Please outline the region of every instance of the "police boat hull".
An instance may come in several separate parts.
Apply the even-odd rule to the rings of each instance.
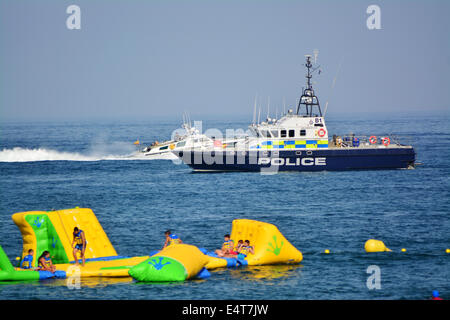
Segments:
[[[338,148],[334,149],[299,151],[280,151],[276,152],[270,151],[188,151],[173,152],[196,172],[245,171],[272,171],[276,172],[283,171],[331,171],[354,170],[397,169],[405,169],[414,167],[415,159],[415,150],[410,146],[399,146],[401,147],[379,148],[349,149],[342,149]]]

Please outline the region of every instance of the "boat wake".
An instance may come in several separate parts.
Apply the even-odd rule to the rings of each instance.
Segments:
[[[155,160],[160,158],[156,157],[148,158],[136,151],[130,152],[128,149],[125,153],[120,152],[116,153],[104,152],[89,152],[86,154],[75,152],[67,152],[44,148],[36,148],[32,149],[19,147],[15,147],[10,149],[6,148],[0,151],[0,162],[25,162],[48,161],[92,161],[115,160]],[[168,158],[162,157],[161,159],[166,159]]]

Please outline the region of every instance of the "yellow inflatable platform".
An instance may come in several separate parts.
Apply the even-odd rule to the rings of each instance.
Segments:
[[[50,211],[34,211],[15,213],[12,217],[13,221],[19,228],[23,238],[23,246],[22,259],[27,255],[29,249],[33,249],[34,253],[33,267],[37,266],[37,258],[43,251],[49,251],[52,261],[56,268],[67,276],[78,275],[83,277],[132,277],[140,281],[182,281],[193,278],[205,278],[209,276],[207,269],[236,266],[282,264],[293,264],[302,262],[302,255],[281,233],[275,225],[263,222],[245,219],[237,219],[232,222],[231,238],[236,244],[240,240],[249,240],[254,249],[254,254],[249,253],[246,257],[226,258],[221,258],[214,254],[187,244],[181,244],[171,245],[153,256],[129,257],[119,256],[107,236],[92,210],[87,208],[75,208],[66,210]],[[75,226],[84,231],[87,243],[85,252],[86,264],[74,269],[73,244],[73,230]]]
[[[211,254],[208,257],[207,269],[212,269],[222,267],[233,266],[234,261],[237,260],[238,264],[245,265],[259,265],[282,264],[293,264],[300,263],[303,258],[302,253],[293,246],[282,234],[275,225],[269,223],[245,219],[235,219],[232,223],[231,239],[237,244],[239,240],[250,240],[250,245],[254,247],[254,254],[250,254],[243,260],[231,258],[219,258]]]
[[[33,267],[37,267],[37,259],[43,251],[49,251],[53,262],[58,270],[66,271],[68,276],[79,271],[81,277],[99,276],[114,277],[128,276],[129,269],[147,259],[149,256],[139,257],[125,257],[119,256],[107,236],[92,210],[87,208],[75,208],[66,210],[50,211],[32,211],[13,214],[12,219],[19,228],[23,239],[23,246],[22,259],[27,255],[29,249],[34,249]],[[73,249],[72,244],[74,226],[84,231],[87,243],[85,252],[86,264],[79,269],[71,268],[74,264]]]

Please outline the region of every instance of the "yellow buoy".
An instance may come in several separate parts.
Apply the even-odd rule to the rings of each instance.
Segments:
[[[330,252],[330,250],[329,249],[325,249],[324,252],[325,254],[329,254]]]
[[[386,247],[386,246],[382,241],[373,239],[368,239],[370,240],[367,240],[364,246],[366,252],[378,252],[393,251]]]
[[[401,249],[402,252],[406,252],[407,250],[404,248]]]
[[[450,253],[450,249],[447,248],[446,251],[446,253]]]

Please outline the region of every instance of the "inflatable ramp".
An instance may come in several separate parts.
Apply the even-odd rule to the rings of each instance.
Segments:
[[[249,254],[245,259],[225,258],[219,258],[214,254],[209,253],[209,261],[206,266],[207,269],[213,269],[219,267],[226,267],[242,265],[259,265],[282,264],[292,264],[299,263],[303,260],[302,253],[293,246],[282,234],[275,225],[269,223],[245,219],[235,219],[232,223],[231,239],[237,244],[239,240],[250,240],[250,245],[254,247],[254,254]]]
[[[35,258],[32,263],[33,267],[37,267],[37,258],[44,251],[49,251],[54,265],[59,270],[66,271],[68,276],[79,272],[81,277],[99,276],[104,277],[129,277],[128,270],[132,267],[148,258],[148,256],[142,257],[123,257],[118,255],[92,210],[87,208],[76,208],[54,211],[32,211],[13,214],[12,219],[19,228],[23,239],[22,259],[26,256],[29,249],[33,249],[35,253]],[[74,226],[84,231],[87,243],[85,253],[86,265],[78,269],[72,268],[74,261],[72,244]]]
[[[61,264],[68,263],[73,260],[72,248],[73,234],[74,227],[78,227],[85,232],[87,243],[85,255],[86,259],[104,257],[117,256],[117,253],[108,238],[92,210],[85,208],[70,209],[55,211],[34,211],[15,213],[12,217],[13,221],[19,228],[23,238],[23,248],[22,257],[26,256],[29,249],[33,249],[37,255],[46,250],[51,252],[52,259],[54,264]],[[33,261],[33,266],[37,266],[37,261]]]

